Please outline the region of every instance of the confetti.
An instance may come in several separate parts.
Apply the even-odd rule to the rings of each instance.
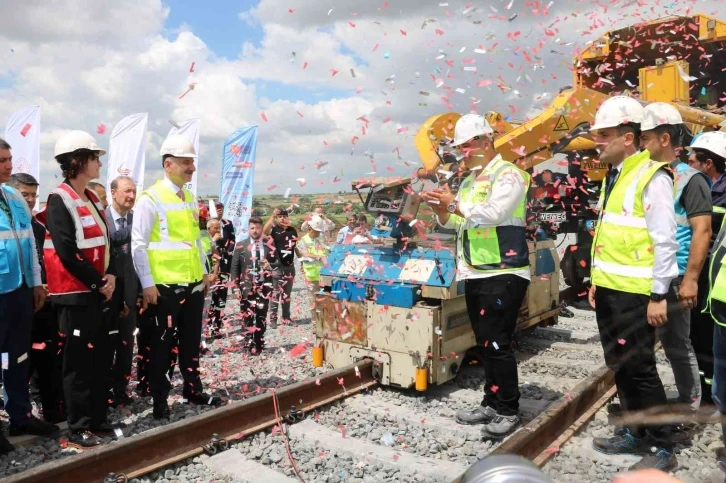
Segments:
[[[29,131],[31,129],[32,125],[28,123],[26,123],[20,132],[21,136],[25,137]]]
[[[625,345],[626,341],[626,340],[621,338],[619,339],[618,340],[618,344],[623,345]]]
[[[261,112],[260,115],[262,119],[266,122],[268,122],[268,119],[265,113],[266,112]]]
[[[189,72],[192,73],[194,72],[195,62],[192,62],[190,67]]]

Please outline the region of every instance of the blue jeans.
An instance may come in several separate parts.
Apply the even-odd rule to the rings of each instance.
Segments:
[[[714,339],[713,344],[714,372],[712,384],[712,397],[715,404],[719,410],[721,415],[726,415],[726,327],[720,325],[714,322]],[[722,429],[724,441],[726,441],[726,424],[722,423]]]

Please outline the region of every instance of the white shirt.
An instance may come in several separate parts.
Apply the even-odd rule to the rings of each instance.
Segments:
[[[109,208],[112,216],[112,220],[117,230],[121,229],[121,227],[118,222],[120,218],[122,218],[126,220],[126,226],[128,226],[128,214],[124,216],[125,215],[120,215],[113,207],[113,205],[109,205]]]
[[[460,190],[455,199],[459,202],[459,209],[470,227],[495,227],[500,225],[510,218],[527,195],[526,184],[520,172],[513,166],[503,170],[494,182],[488,201],[477,203],[466,200],[460,200]],[[471,269],[465,261],[462,253],[457,253],[457,280],[476,279],[487,278],[500,275],[502,273],[484,273]],[[508,273],[518,276],[531,281],[530,266]],[[446,223],[442,225],[437,217],[438,224],[446,228],[455,228],[454,215],[450,215]],[[479,171],[470,173],[469,178],[474,177],[470,182],[474,183]],[[489,162],[494,163],[501,156],[499,155]]]
[[[134,266],[142,286],[145,289],[156,285],[152,277],[150,265],[147,251],[152,229],[156,221],[157,214],[155,204],[149,196],[142,196],[137,202],[134,208],[134,221],[131,234],[131,247]],[[197,243],[200,255],[200,260],[204,274],[207,274],[206,261],[206,257],[199,239]],[[166,187],[177,193],[181,188],[165,177],[162,183]],[[189,283],[198,282],[189,279]]]
[[[679,247],[676,237],[676,222],[674,206],[673,179],[666,173],[659,169],[644,188],[642,202],[645,209],[645,215],[646,225],[653,242],[654,250],[654,265],[653,272],[652,293],[664,294],[668,292],[671,281],[679,275],[676,255]],[[619,177],[622,167],[622,162],[616,169]]]

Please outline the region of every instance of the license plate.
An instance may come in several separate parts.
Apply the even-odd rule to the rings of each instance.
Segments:
[[[556,212],[554,213],[540,212],[537,217],[539,221],[554,222],[563,222],[567,220],[566,212]]]

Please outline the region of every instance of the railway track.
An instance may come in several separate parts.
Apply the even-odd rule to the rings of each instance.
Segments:
[[[517,355],[520,371],[522,428],[502,442],[481,441],[479,427],[457,425],[452,417],[456,410],[478,404],[482,395],[483,371],[477,366],[463,367],[456,382],[430,388],[425,394],[377,387],[370,360],[329,372],[324,377],[297,383],[139,434],[72,456],[49,462],[4,479],[7,483],[100,481],[123,482],[170,468],[175,464],[196,458],[217,474],[225,474],[249,481],[293,481],[298,467],[290,462],[302,456],[298,449],[303,446],[320,455],[335,455],[340,461],[357,461],[385,469],[393,479],[380,481],[450,481],[486,454],[509,453],[524,456],[542,467],[615,393],[612,373],[604,366],[593,314],[576,311],[580,317],[560,319],[559,327],[538,328],[519,337]],[[274,458],[262,458],[255,446],[255,435],[272,428],[278,439],[289,439],[288,457],[281,448]],[[415,443],[432,434],[438,441],[435,448]],[[388,429],[385,433],[371,428],[366,422],[375,420]],[[317,461],[300,463],[305,482],[305,470],[318,465]],[[350,466],[351,473],[364,477],[363,467]],[[283,435],[275,427],[281,423],[287,428]]]

